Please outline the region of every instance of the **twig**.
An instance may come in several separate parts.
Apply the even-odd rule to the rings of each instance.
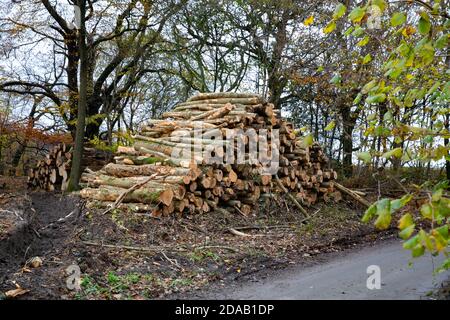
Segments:
[[[238,226],[233,228],[233,229],[238,230],[250,230],[255,229],[253,230],[266,229],[278,229],[276,228],[284,229],[288,229],[291,227],[288,225],[284,225],[262,226],[255,225],[253,226]]]
[[[334,182],[334,184],[338,190],[339,190],[347,194],[362,204],[367,207],[370,207],[371,204],[366,200],[351,190],[347,188],[336,182]]]
[[[96,246],[115,249],[121,249],[137,251],[146,252],[160,252],[163,250],[170,250],[170,248],[160,247],[162,246],[148,247],[139,247],[135,246],[119,245],[105,244],[96,242],[88,241],[82,241],[83,244],[91,246]]]
[[[405,193],[409,193],[409,191],[405,188],[403,184],[400,183],[396,177],[391,176],[391,178],[395,183],[399,185],[399,186],[403,191]]]
[[[292,201],[302,213],[305,217],[309,217],[309,215],[308,213],[300,204],[291,193],[289,193],[287,189],[284,186],[277,175],[275,175],[276,180],[278,185],[282,190]]]
[[[161,251],[161,253],[167,261],[168,261],[178,269],[182,269],[179,265],[176,259],[172,259],[167,256],[164,252],[165,251]]]
[[[229,228],[228,231],[233,234],[238,236],[247,237],[251,237],[252,235],[239,231],[233,228]]]
[[[62,218],[60,218],[57,220],[39,229],[41,231],[50,227],[51,227],[57,223],[61,223],[64,222],[72,216],[77,210],[77,209],[72,210],[69,214]]]
[[[142,247],[123,245],[119,245],[105,244],[97,242],[87,241],[82,241],[83,244],[91,246],[96,246],[114,249],[130,250],[134,251],[149,252],[162,252],[163,250],[170,251],[184,251],[189,248],[179,246],[175,247],[171,246],[171,247],[160,246],[148,247]],[[189,249],[193,250],[212,249],[216,248],[217,249],[224,249],[235,252],[239,251],[235,248],[226,246],[214,245],[203,245],[195,247],[190,247]]]
[[[3,209],[0,209],[0,212],[8,213],[12,213],[13,214],[22,221],[24,221],[24,218],[19,215],[16,211],[7,210]]]
[[[235,248],[227,246],[211,245],[206,245],[204,246],[199,246],[194,248],[195,250],[210,249],[223,249],[228,250],[234,252],[238,252],[239,250]]]
[[[242,216],[247,217],[237,206],[232,207],[242,215]]]
[[[136,184],[131,187],[123,192],[116,200],[113,205],[102,213],[104,215],[117,208],[121,203],[126,196],[127,195],[137,189],[144,185],[153,179],[153,178],[158,175],[156,173],[152,175],[149,178],[142,182]]]

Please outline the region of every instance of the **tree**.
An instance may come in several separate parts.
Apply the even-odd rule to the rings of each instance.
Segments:
[[[146,74],[160,71],[147,63],[166,42],[164,33],[167,22],[184,4],[186,0],[160,1],[137,0],[125,1],[100,1],[92,0],[87,3],[86,25],[86,53],[88,58],[87,109],[86,137],[90,139],[97,135],[100,127],[106,117],[107,110],[121,106],[120,102],[142,79]],[[67,5],[55,1],[41,0],[25,6],[20,3],[14,4],[13,10],[4,14],[1,23],[6,36],[3,40],[11,52],[11,58],[24,66],[22,69],[6,68],[2,71],[2,79],[8,79],[0,82],[0,91],[10,93],[25,95],[42,95],[56,107],[60,115],[75,139],[79,88],[78,74],[80,61],[79,52],[79,40],[76,29],[72,27]],[[49,48],[44,55],[34,48],[36,44]],[[27,59],[30,52],[37,52],[31,59]],[[42,64],[39,59],[53,62]],[[31,42],[23,42],[23,38],[29,38]]]
[[[450,95],[449,67],[448,63],[450,18],[447,13],[448,1],[437,1],[432,5],[422,1],[410,1],[406,9],[403,4],[388,4],[385,0],[368,1],[352,8],[346,18],[353,23],[353,28],[360,28],[368,41],[377,35],[372,32],[374,19],[380,29],[387,33],[385,44],[392,48],[384,62],[374,67],[377,72],[362,87],[357,99],[366,108],[376,107],[376,114],[383,122],[371,121],[365,131],[366,136],[377,135],[382,137],[386,143],[390,139],[392,149],[376,155],[392,162],[394,166],[399,166],[399,162],[414,159],[427,163],[442,161],[446,164],[449,156],[448,138],[450,134],[446,122],[449,113],[448,106]],[[404,213],[399,221],[400,236],[405,239],[404,248],[411,250],[413,257],[418,257],[429,251],[433,254],[444,254],[447,258],[442,268],[447,270],[450,266],[450,259],[448,259],[450,199],[444,191],[448,188],[448,180],[444,179],[436,183],[429,181],[398,199],[383,198],[373,204],[365,213],[362,221],[368,221],[376,217],[375,226],[381,229],[389,227],[393,214],[410,203],[412,199],[424,193],[427,195],[427,201],[418,207],[419,215],[415,216],[411,213]],[[361,157],[366,163],[370,163],[374,152],[365,152]],[[429,230],[418,226],[417,220],[427,222],[432,226]],[[334,24],[345,15],[334,16],[330,24]],[[423,114],[431,115],[428,122],[423,121]],[[423,112],[417,112],[419,106],[423,108]],[[343,7],[341,3],[336,10]]]
[[[79,189],[79,182],[81,175],[81,162],[83,154],[84,145],[85,127],[87,104],[88,67],[88,55],[86,43],[86,12],[87,0],[77,0],[75,8],[76,19],[77,20],[79,54],[80,60],[80,87],[78,101],[78,109],[76,129],[76,134],[71,168],[69,181],[67,189],[70,192]]]

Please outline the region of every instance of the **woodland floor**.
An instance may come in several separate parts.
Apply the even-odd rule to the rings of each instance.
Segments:
[[[260,204],[260,211],[251,217],[215,213],[158,220],[134,213],[114,211],[105,215],[99,210],[86,210],[83,203],[75,196],[64,196],[58,193],[32,192],[26,191],[24,179],[4,179],[0,180],[0,276],[0,300],[4,292],[20,287],[29,291],[15,299],[152,299],[183,298],[200,289],[227,285],[239,281],[248,281],[293,264],[304,264],[319,263],[324,256],[385,238],[394,236],[395,230],[377,232],[371,225],[361,224],[360,218],[364,209],[353,202],[345,200],[338,204],[319,204],[308,209],[312,217],[307,221],[285,201]],[[81,270],[81,291],[70,291],[66,285],[67,275],[65,269],[71,265],[78,265]],[[33,268],[26,262],[37,255],[44,263],[39,267]],[[239,236],[231,234],[230,227],[247,234]]]

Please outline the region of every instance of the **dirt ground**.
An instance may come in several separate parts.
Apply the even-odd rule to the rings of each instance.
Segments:
[[[216,286],[226,286],[238,281],[251,281],[256,277],[264,276],[290,264],[317,263],[327,254],[338,253],[353,246],[375,241],[393,234],[393,230],[382,232],[375,231],[371,225],[362,224],[359,220],[364,209],[351,201],[344,201],[338,204],[319,204],[308,209],[312,217],[306,220],[286,200],[261,202],[260,211],[249,217],[232,214],[214,213],[176,218],[154,219],[144,214],[116,211],[105,214],[100,210],[86,210],[83,202],[73,195],[65,196],[57,193],[37,192],[27,192],[18,179],[12,179],[0,192],[0,294],[19,288],[25,289],[16,299],[159,299],[188,297],[198,290]],[[81,290],[68,290],[67,280],[74,278],[65,271],[70,266],[80,267]],[[42,265],[33,268],[34,257],[42,259]]]

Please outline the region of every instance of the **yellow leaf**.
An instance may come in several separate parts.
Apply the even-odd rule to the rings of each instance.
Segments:
[[[308,26],[312,24],[314,20],[314,16],[312,15],[310,16],[306,19],[304,20],[303,24],[306,26]]]
[[[403,29],[402,34],[404,37],[408,37],[416,32],[416,29],[414,27],[410,26],[407,26]]]
[[[398,227],[401,231],[402,230],[410,226],[414,223],[412,215],[410,213],[406,213],[408,214],[403,215],[399,221],[398,223]]]
[[[336,27],[336,23],[333,21],[329,23],[323,30],[324,33],[326,34],[330,33],[335,30]]]
[[[335,121],[333,120],[323,129],[326,131],[330,131],[334,129],[335,125]]]

